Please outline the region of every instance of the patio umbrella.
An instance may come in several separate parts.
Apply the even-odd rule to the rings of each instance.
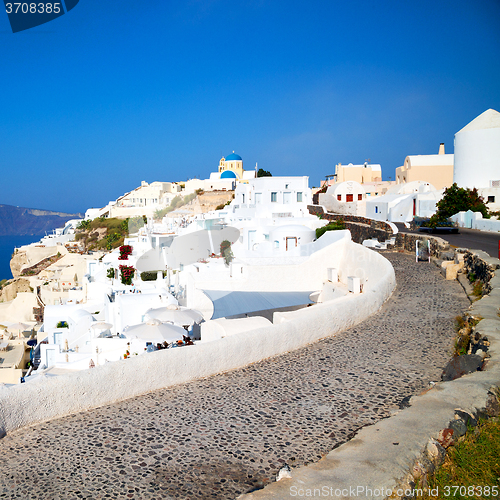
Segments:
[[[124,331],[125,336],[128,338],[136,338],[147,341],[161,343],[165,341],[170,342],[174,342],[178,340],[182,340],[186,332],[182,327],[169,323],[163,323],[159,320],[155,319],[151,319],[144,323],[128,327]]]
[[[90,325],[90,328],[96,332],[104,332],[110,329],[113,325],[109,323],[102,321],[97,321],[99,322],[95,322]]]
[[[102,331],[110,329],[113,325],[109,323],[107,323],[103,321],[98,321],[100,322],[95,322],[91,324],[90,328],[94,329],[95,330],[102,330]]]
[[[13,333],[13,332],[17,331],[17,332],[20,337],[21,332],[23,332],[29,328],[30,328],[30,326],[24,323],[18,322],[20,323],[11,324],[13,325],[8,326],[7,330]]]
[[[169,321],[184,326],[191,326],[196,323],[200,323],[203,319],[202,313],[196,310],[176,305],[170,305],[168,306],[149,310],[145,313],[148,317],[162,321]]]

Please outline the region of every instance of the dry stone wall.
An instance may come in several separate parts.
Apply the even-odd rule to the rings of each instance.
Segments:
[[[309,213],[320,216],[323,219],[331,221],[335,221],[342,220],[347,228],[351,233],[351,237],[353,241],[360,244],[367,239],[377,238],[378,241],[383,242],[391,238],[393,233],[391,226],[386,221],[378,221],[358,216],[335,214],[326,212],[323,206],[319,205],[308,205]]]
[[[432,257],[439,257],[439,255],[449,249],[449,243],[441,238],[432,236],[425,236],[417,234],[405,233],[397,233],[395,241],[395,248],[411,253],[415,253],[417,240],[422,242],[426,241],[430,241],[430,252]]]

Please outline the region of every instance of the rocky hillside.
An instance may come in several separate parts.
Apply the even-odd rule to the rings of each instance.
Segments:
[[[231,191],[209,191],[196,195],[198,196],[180,208],[182,210],[190,212],[194,215],[201,213],[205,213],[223,207],[234,198],[234,193]]]
[[[30,285],[29,280],[20,278],[21,279],[16,279],[10,280],[3,284],[0,288],[0,302],[6,302],[16,299],[18,292],[33,292],[33,289]]]
[[[49,232],[56,228],[61,227],[70,219],[82,218],[84,214],[72,214],[43,210],[18,207],[7,205],[0,205],[0,236],[11,235],[16,235],[20,236],[27,235],[39,235],[47,231]]]

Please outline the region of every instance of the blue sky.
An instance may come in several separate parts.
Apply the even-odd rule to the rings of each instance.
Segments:
[[[386,181],[409,154],[434,154],[442,141],[452,154],[454,134],[488,107],[500,111],[500,4],[499,0],[324,1],[128,0],[81,0],[71,12],[43,26],[12,34],[6,13],[0,16],[0,42],[2,46],[0,96],[0,152],[2,196],[0,203],[73,212],[101,206],[139,185],[141,181],[179,181],[195,177],[206,178],[217,167],[220,157],[234,151],[243,157],[245,168],[261,167],[277,175],[309,175],[311,186],[317,186],[323,177],[334,172],[335,163],[361,163],[368,159],[381,164]]]

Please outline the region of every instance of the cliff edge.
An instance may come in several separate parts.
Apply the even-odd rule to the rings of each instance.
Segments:
[[[46,232],[63,226],[68,220],[82,218],[84,214],[71,214],[46,210],[33,209],[0,204],[0,236],[9,235],[40,235]]]

